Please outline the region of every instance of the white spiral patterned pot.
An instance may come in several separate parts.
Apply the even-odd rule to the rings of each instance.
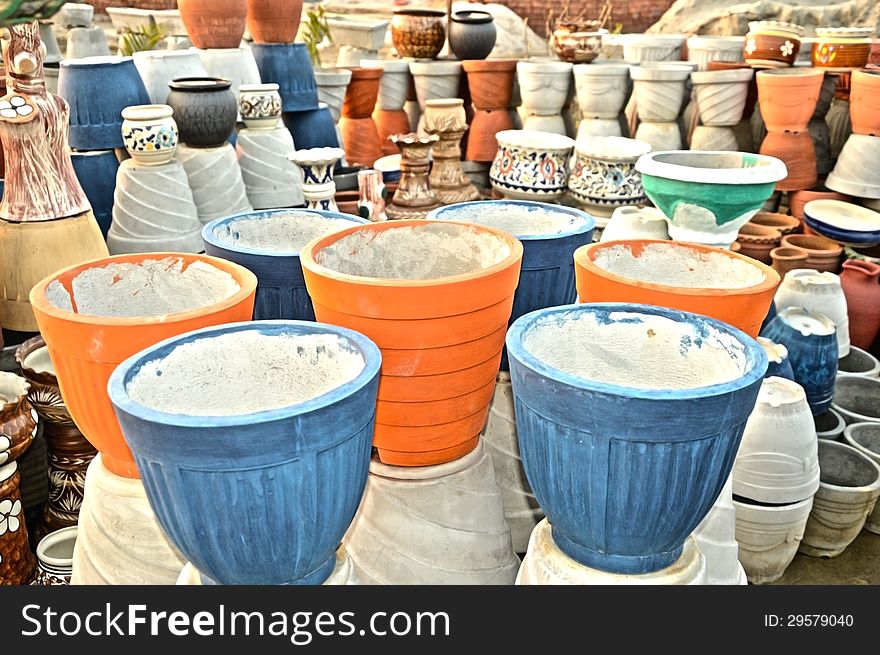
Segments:
[[[690,66],[684,65],[669,64],[664,66],[652,67],[631,67],[630,74],[634,83],[634,94],[637,105],[638,115],[641,120],[647,122],[670,122],[676,120],[682,107],[685,91],[685,84],[691,72]]]
[[[743,61],[743,51],[745,43],[745,36],[713,36],[693,35],[687,41],[687,58],[689,62],[697,63],[700,71],[708,71],[710,61],[737,62]]]
[[[620,137],[594,137],[577,144],[575,159],[568,183],[571,194],[579,203],[590,207],[613,208],[617,206],[643,203],[647,201],[642,185],[641,174],[635,170],[635,163],[639,157],[651,151],[651,145],[641,141]]]
[[[569,161],[575,142],[571,138],[553,133],[524,130],[507,130],[496,133],[499,148],[489,172],[492,187],[507,198],[529,200],[558,198],[566,192],[569,175]]]
[[[136,105],[125,108],[122,112],[123,121],[122,128],[123,141],[127,151],[136,162],[143,165],[160,165],[171,161],[177,149],[179,139],[177,126],[172,116],[174,110],[168,105],[161,104],[157,105]]]
[[[239,111],[242,118],[247,127],[253,129],[271,129],[278,126],[281,115],[282,104],[278,84],[271,83],[267,84],[243,84],[239,86]]]
[[[702,125],[720,127],[737,125],[741,120],[744,112],[749,85],[754,72],[751,68],[692,73],[691,78]]]
[[[622,35],[623,45],[623,59],[631,62],[656,61],[677,61],[681,59],[681,48],[687,38],[681,34],[641,34],[633,33]]]
[[[828,176],[826,183],[827,188],[848,195],[871,199],[880,198],[880,169],[875,165],[865,165],[869,162],[874,163],[880,160],[880,137],[851,134],[844,145],[840,153],[834,168]]]

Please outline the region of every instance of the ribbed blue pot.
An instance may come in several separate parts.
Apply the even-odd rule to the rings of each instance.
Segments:
[[[217,237],[217,233],[236,235],[235,224],[242,219],[265,218],[294,211],[356,223],[367,223],[367,220],[347,214],[313,209],[305,210],[276,209],[242,213],[214,220],[204,226],[202,233],[206,254],[225,259],[246,267],[256,275],[258,280],[254,311],[254,320],[287,319],[314,321],[315,317],[311,299],[306,289],[298,252],[285,252],[269,251],[226,242]]]
[[[131,57],[117,57],[113,56],[61,61],[58,82],[58,95],[64,98],[70,105],[69,145],[76,150],[104,150],[124,147],[121,130],[123,120],[121,114],[122,110],[129,106],[151,103],[149,96]]]
[[[803,387],[809,404],[814,416],[821,414],[830,408],[832,402],[836,377],[838,369],[838,348],[834,323],[826,316],[800,308],[791,307],[783,310],[776,315],[761,332],[761,335],[785,346],[788,351],[788,360],[791,364],[794,380]],[[818,334],[813,331],[799,329],[796,324],[799,316],[807,316],[824,324],[831,333]]]
[[[329,325],[286,321],[229,324],[198,330],[160,342],[121,363],[111,377],[107,387],[126,441],[133,453],[151,505],[162,527],[177,548],[211,581],[224,584],[321,584],[334,568],[336,550],[357,509],[366,483],[370,458],[381,356],[376,344],[357,332]],[[285,408],[235,416],[209,417],[162,413],[131,400],[125,387],[146,363],[166,356],[179,346],[202,339],[249,330],[271,335],[336,334],[362,355],[367,365],[355,379],[317,398]]]
[[[753,409],[767,365],[767,356],[755,340],[727,324],[703,316],[647,305],[605,303],[562,306],[529,313],[514,322],[507,335],[520,452],[530,485],[552,525],[554,541],[567,555],[592,568],[621,573],[643,573],[663,569],[678,560],[685,540],[707,514],[730,474],[747,419]],[[547,365],[524,348],[523,339],[545,321],[561,321],[573,313],[593,313],[600,322],[639,321],[639,316],[613,316],[617,311],[660,316],[693,325],[696,336],[711,328],[731,336],[745,358],[744,374],[732,382],[679,390],[637,389],[593,381],[571,375]]]
[[[119,163],[114,150],[87,152],[71,152],[71,159],[75,173],[92,207],[93,212],[100,228],[105,238],[112,222],[112,213],[116,183],[116,176]]]
[[[297,149],[306,149],[324,147],[340,147],[339,139],[336,130],[336,126],[329,108],[326,104],[322,103],[318,108],[294,112],[283,112],[282,120],[292,136]]]
[[[274,83],[278,84],[284,112],[299,111],[316,108],[318,104],[317,86],[313,69],[306,45],[302,43],[285,44],[277,43],[255,43],[250,46],[260,74],[261,81],[265,84]]]
[[[587,213],[570,207],[527,201],[499,200],[459,203],[439,208],[429,214],[428,219],[445,220],[463,219],[465,210],[474,212],[472,220],[479,223],[479,211],[485,206],[510,206],[540,209],[577,217],[583,220],[583,224],[577,228],[563,233],[548,235],[514,235],[523,243],[523,261],[509,325],[521,316],[538,309],[574,303],[577,297],[573,254],[580,246],[591,243],[596,221]],[[508,353],[505,347],[499,369],[509,370]]]

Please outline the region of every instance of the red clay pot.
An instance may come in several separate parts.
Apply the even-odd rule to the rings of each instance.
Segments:
[[[756,225],[774,228],[778,230],[781,236],[797,232],[800,227],[800,222],[796,217],[780,213],[760,211],[751,218],[749,223]]]
[[[850,340],[852,345],[865,350],[869,349],[880,331],[880,281],[880,265],[862,260],[849,259],[843,262],[840,281],[846,298],[850,329]]]
[[[480,110],[476,111],[470,127],[465,158],[470,161],[481,162],[492,162],[498,151],[498,144],[496,138],[497,133],[505,130],[514,129],[514,123],[507,108],[491,110]]]
[[[247,28],[255,43],[294,43],[301,20],[303,4],[303,0],[247,0]]]
[[[340,119],[339,124],[347,160],[350,166],[361,166],[371,167],[376,160],[384,155],[377,127],[371,116],[363,118],[350,118],[343,115]]]
[[[178,0],[178,8],[190,39],[195,47],[201,49],[224,49],[239,48],[245,30],[248,10],[248,0]]]
[[[737,241],[740,245],[740,253],[750,257],[765,264],[771,264],[770,251],[778,246],[782,235],[779,230],[773,227],[759,225],[748,222],[743,225],[738,234]]]
[[[840,270],[840,261],[843,251],[843,247],[827,238],[817,235],[791,234],[782,237],[780,245],[804,249],[808,253],[807,266],[802,267],[815,269],[819,271],[828,271],[836,273]]]
[[[801,132],[806,130],[809,120],[813,116],[819,97],[824,76],[824,70],[800,67],[763,70],[756,73],[759,102],[762,116],[769,132]]]
[[[387,138],[394,134],[406,133],[410,131],[410,125],[409,118],[403,109],[397,110],[386,110],[377,108],[373,113],[373,117],[378,133],[383,154],[387,155],[394,154],[398,154],[401,150]]]
[[[880,136],[880,70],[853,71],[850,95],[850,115],[852,123],[852,133],[874,136]]]
[[[784,133],[769,132],[762,143],[759,153],[776,157],[784,162],[788,171],[788,176],[776,184],[776,191],[792,191],[812,188],[818,181],[815,147],[809,132],[805,131],[796,133]]]
[[[782,278],[790,270],[809,267],[807,261],[809,254],[806,250],[796,247],[782,245],[773,249],[769,252],[772,262],[772,267]]]
[[[473,103],[477,110],[506,109],[510,104],[516,69],[516,60],[467,60],[462,62],[462,66],[467,76],[468,85]]]
[[[371,116],[374,110],[378,96],[380,83],[383,72],[382,68],[353,67],[351,80],[346,90],[342,111],[342,116],[350,118],[367,118]]]

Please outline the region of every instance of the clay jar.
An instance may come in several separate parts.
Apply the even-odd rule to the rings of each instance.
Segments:
[[[486,58],[491,52],[494,47],[496,39],[496,30],[492,14],[484,11],[465,10],[452,13],[450,25],[449,40],[450,50],[461,60],[481,60]]]
[[[808,255],[806,267],[822,271],[838,272],[840,266],[840,261],[843,251],[843,247],[827,238],[816,235],[809,235],[793,234],[784,236],[781,241],[780,245],[803,249]]]
[[[737,237],[737,241],[740,245],[740,253],[767,264],[771,263],[770,251],[778,246],[782,235],[778,229],[768,226],[762,226],[749,222],[742,226]]]
[[[393,45],[401,57],[410,57],[418,59],[435,59],[444,46],[446,12],[438,10],[424,9],[395,9],[391,22],[391,33]]]
[[[247,0],[247,29],[254,41],[258,43],[294,43],[301,20],[303,0]]]
[[[167,100],[168,105],[174,110],[181,142],[192,147],[214,147],[222,145],[233,132],[238,115],[238,104],[232,91],[230,81],[221,78],[196,77],[176,79],[169,83],[170,91]]]
[[[379,134],[372,115],[378,96],[383,69],[378,68],[352,67],[352,77],[346,92],[339,124],[348,162],[352,165],[360,164],[370,167],[376,159],[383,155]]]
[[[807,268],[807,262],[809,255],[807,251],[801,248],[788,246],[779,246],[771,250],[769,254],[772,261],[772,267],[780,276],[784,276],[788,271],[796,269]]]
[[[140,165],[159,165],[171,162],[178,147],[178,131],[171,106],[160,104],[158,105],[140,105],[128,107],[122,111],[123,122],[122,129],[123,140],[128,154]]]
[[[880,265],[867,261],[848,259],[843,264],[840,280],[845,296],[850,322],[850,337],[852,345],[867,350],[875,340],[880,330],[880,285],[877,280],[880,276]]]
[[[508,109],[510,104],[517,63],[513,60],[469,60],[461,63],[466,74],[475,110],[467,143],[466,159],[470,161],[492,162],[498,147],[495,135],[499,132],[515,128]]]
[[[853,133],[865,135],[880,136],[880,70],[866,70],[862,71],[853,71],[850,95],[850,113]]]
[[[769,132],[800,132],[806,130],[809,121],[815,111],[824,78],[824,70],[799,67],[761,71],[756,74],[761,114]]]
[[[818,180],[816,151],[810,133],[806,130],[798,133],[783,133],[769,132],[763,141],[759,150],[760,154],[775,157],[783,161],[786,167],[787,175],[784,179],[777,182],[776,191],[792,191],[810,188],[815,185]]]
[[[245,30],[248,10],[248,0],[178,0],[178,8],[187,32],[194,46],[200,49],[226,49],[239,47]],[[277,4],[277,0],[268,0],[272,4]]]

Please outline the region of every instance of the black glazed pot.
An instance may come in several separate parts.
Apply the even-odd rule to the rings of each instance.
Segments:
[[[452,13],[449,37],[450,48],[459,60],[484,60],[491,52],[496,42],[496,30],[492,14],[482,11],[467,10]]]
[[[231,89],[231,81],[222,78],[200,77],[176,78],[169,83],[170,90],[166,103],[173,108],[173,116],[178,128],[180,142],[193,147],[216,147],[225,143],[234,130],[238,114],[237,100]]]

